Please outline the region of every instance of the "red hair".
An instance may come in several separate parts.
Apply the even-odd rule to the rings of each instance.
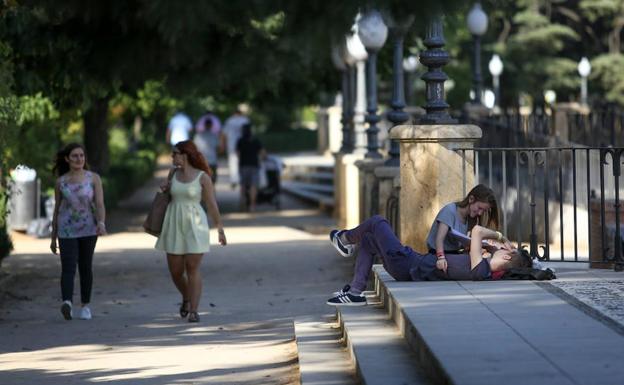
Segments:
[[[187,155],[187,158],[190,165],[195,168],[204,171],[208,176],[212,176],[212,172],[205,158],[199,151],[193,141],[189,140],[178,142],[175,146],[180,152]]]

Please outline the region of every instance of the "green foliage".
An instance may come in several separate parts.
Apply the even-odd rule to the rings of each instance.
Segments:
[[[591,61],[592,67],[592,71],[591,80],[597,82],[602,88],[598,91],[602,91],[605,99],[610,102],[615,102],[624,106],[624,55],[620,54],[604,54],[597,57]]]
[[[157,157],[157,151],[153,143],[143,141],[139,143],[136,150],[132,150],[132,143],[127,129],[117,126],[112,129],[109,141],[109,145],[111,157],[111,166],[108,173],[102,177],[105,199],[105,203],[108,208],[112,208],[117,204],[118,200],[126,196],[144,183],[152,177]]]
[[[276,152],[283,153],[305,151],[314,151],[317,147],[317,133],[318,132],[306,129],[294,129],[286,131],[278,132],[272,131],[268,131],[257,135],[268,152]]]

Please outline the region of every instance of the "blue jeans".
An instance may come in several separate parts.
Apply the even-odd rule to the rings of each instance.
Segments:
[[[359,244],[359,251],[356,259],[353,279],[350,285],[356,290],[361,291],[365,290],[367,281],[376,256],[380,257],[387,272],[398,281],[427,280],[435,270],[435,256],[428,254],[419,254],[409,247],[402,245],[392,230],[387,220],[381,216],[377,215],[368,219],[355,228],[344,232],[349,243]]]
[[[94,251],[97,240],[97,235],[77,238],[58,238],[62,270],[61,275],[61,286],[62,300],[72,302],[73,298],[74,283],[74,279],[76,271],[76,266],[78,266],[80,282],[81,296],[81,301],[84,305],[90,302],[93,280],[92,263]]]

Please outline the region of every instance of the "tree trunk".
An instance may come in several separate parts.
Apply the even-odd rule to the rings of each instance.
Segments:
[[[109,164],[108,131],[108,107],[109,97],[92,99],[90,108],[85,111],[83,119],[84,125],[84,142],[89,164],[92,170],[103,175],[107,172]]]

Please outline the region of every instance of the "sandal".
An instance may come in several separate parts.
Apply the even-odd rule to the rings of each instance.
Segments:
[[[186,318],[188,316],[189,312],[188,308],[189,306],[189,301],[184,299],[179,309],[179,313],[182,318]]]
[[[200,318],[197,312],[195,311],[190,311],[189,314],[188,318],[188,322],[199,322],[200,320]]]

